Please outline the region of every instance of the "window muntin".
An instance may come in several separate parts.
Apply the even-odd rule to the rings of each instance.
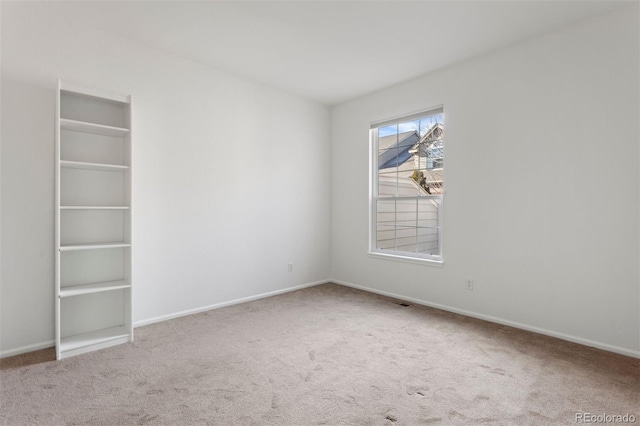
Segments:
[[[442,261],[442,212],[444,157],[444,116],[442,108],[372,127],[372,158],[371,245],[370,250],[375,253],[391,254],[406,257]]]

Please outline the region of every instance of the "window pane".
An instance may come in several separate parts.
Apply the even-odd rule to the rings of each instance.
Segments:
[[[443,193],[443,169],[437,170],[433,169],[433,170],[426,169],[424,172],[425,179],[424,180],[424,186],[425,190],[428,194],[435,195]]]
[[[411,200],[397,200],[396,205],[396,249],[400,251],[411,252],[416,252],[417,234],[417,221],[418,217],[417,206],[417,199]]]
[[[415,191],[414,195],[422,196],[430,194],[428,185],[427,184],[427,179],[428,173],[426,169],[416,168],[412,173],[410,177],[413,183]]]
[[[396,124],[394,124],[389,126],[381,127],[378,129],[378,133],[380,138],[391,135],[397,134],[398,130],[398,128]]]
[[[421,120],[419,119],[415,119],[417,120],[413,120],[399,123],[398,126],[398,131],[401,132],[407,132],[411,133],[415,132],[417,134],[419,133]]]
[[[398,173],[396,168],[379,172],[378,179],[378,195],[383,197],[392,196],[396,196],[398,192]]]
[[[411,150],[419,141],[419,137],[416,131],[411,132],[406,132],[383,137],[379,137],[378,154],[378,169],[381,170],[393,167],[399,167],[412,157]]]
[[[395,200],[388,201],[386,200],[377,200],[376,225],[377,229],[376,236],[376,248],[383,249],[395,249]]]
[[[434,127],[438,125],[442,126],[444,117],[443,112],[435,115],[424,117],[419,120],[420,136],[423,137],[427,135]],[[437,136],[433,139],[440,137],[442,132],[435,132],[434,135]]]
[[[441,204],[441,199],[420,199],[418,202],[418,219],[417,223],[418,227],[417,232],[417,252],[425,254],[437,254],[440,252],[439,243],[439,211]]]
[[[409,200],[377,200],[376,248],[393,250],[411,253],[438,254],[439,249],[438,237],[439,233],[439,217],[440,199],[425,199],[418,198]]]

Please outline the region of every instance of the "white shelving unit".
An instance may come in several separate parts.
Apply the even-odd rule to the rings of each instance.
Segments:
[[[55,286],[56,320],[56,355],[59,359],[127,342],[133,340],[132,308],[131,203],[131,96],[118,94],[68,82],[58,81],[56,116],[56,162],[55,166],[56,186],[56,234],[55,238],[56,266]]]

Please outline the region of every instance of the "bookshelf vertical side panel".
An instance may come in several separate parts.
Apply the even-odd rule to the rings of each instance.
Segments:
[[[124,261],[124,270],[125,278],[131,285],[130,290],[124,292],[124,324],[128,327],[131,340],[133,340],[133,298],[134,294],[133,271],[133,254],[135,249],[132,230],[133,226],[134,209],[132,192],[133,170],[133,136],[134,132],[132,120],[132,113],[133,103],[132,96],[129,96],[129,103],[124,109],[125,113],[124,122],[126,127],[130,129],[129,133],[124,137],[123,158],[123,164],[128,165],[129,169],[124,172],[123,187],[123,197],[125,201],[130,208],[124,215],[124,225],[123,223],[125,241],[131,243],[131,247],[123,250],[125,258]]]
[[[58,80],[56,93],[55,118],[55,133],[54,176],[54,183],[55,205],[54,209],[55,219],[54,254],[55,252],[55,285],[54,289],[55,311],[55,332],[56,354],[57,359],[61,359],[60,342],[61,344],[60,295],[61,276],[60,251],[60,175],[61,141],[60,123],[61,81]]]

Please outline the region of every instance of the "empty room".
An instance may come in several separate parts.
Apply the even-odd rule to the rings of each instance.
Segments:
[[[1,1],[0,409],[1,425],[481,425],[640,424],[640,2],[624,1],[311,1]]]

